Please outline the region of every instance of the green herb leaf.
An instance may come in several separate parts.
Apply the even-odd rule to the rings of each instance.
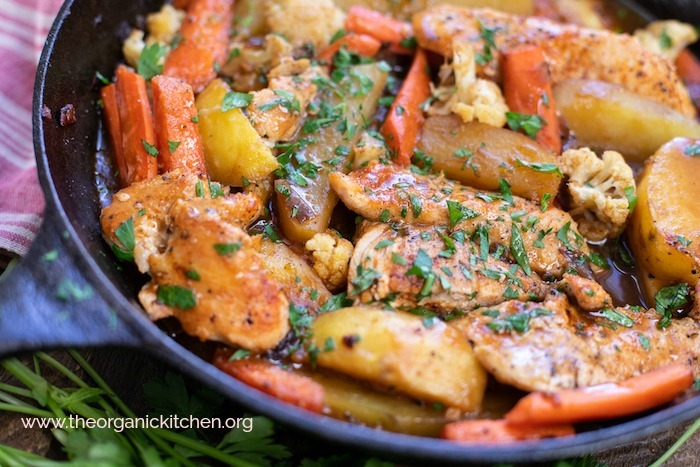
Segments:
[[[510,249],[511,253],[518,264],[529,277],[532,273],[524,243],[520,230],[514,223],[512,226]]]
[[[142,144],[148,155],[152,156],[153,157],[157,157],[159,153],[159,152],[156,147],[144,140],[142,140]]]
[[[545,173],[554,173],[563,179],[564,175],[556,164],[548,163],[529,162],[525,162],[519,159],[515,159],[518,166],[529,168],[538,172]]]
[[[403,266],[407,265],[407,262],[405,258],[399,254],[392,252],[392,262],[399,265]]]
[[[507,112],[506,115],[508,126],[514,131],[518,131],[523,130],[527,136],[534,139],[542,128],[547,123],[538,115],[531,115],[513,112]]]
[[[224,243],[214,244],[214,248],[220,256],[225,256],[230,255],[239,251],[243,244],[239,242],[234,242],[232,243]]]
[[[673,45],[673,41],[671,37],[668,33],[666,28],[664,28],[661,33],[659,37],[659,44],[662,50],[666,50],[670,49]]]
[[[244,108],[248,107],[251,103],[253,99],[253,95],[248,93],[244,93],[232,91],[225,94],[222,103],[221,111],[226,112],[235,108]]]
[[[346,307],[352,305],[353,301],[348,299],[346,291],[333,296],[323,304],[318,312],[323,313]]]
[[[690,145],[689,145],[685,148],[684,153],[686,155],[692,156],[693,157],[700,156],[700,144],[692,144]]]
[[[352,296],[357,296],[371,287],[376,280],[382,276],[381,272],[370,268],[364,268],[361,264],[357,266],[357,273],[355,278],[351,281],[352,289]]]
[[[661,289],[655,296],[655,305],[656,310],[662,317],[657,326],[660,330],[669,326],[674,312],[687,304],[689,300],[690,286],[686,283],[682,283],[677,285],[667,286]]]
[[[394,244],[394,241],[389,239],[385,239],[377,243],[374,248],[376,250],[380,250],[385,248]]]
[[[78,302],[90,299],[95,294],[91,286],[87,284],[81,286],[69,279],[62,279],[58,285],[55,294],[56,298],[63,301],[74,301]]]
[[[168,141],[168,147],[171,154],[172,154],[177,150],[181,143],[182,142]]]
[[[243,359],[249,356],[251,352],[249,350],[243,349],[238,349],[229,357],[229,361],[234,361]]]
[[[135,237],[133,219],[131,217],[124,222],[115,230],[115,235],[121,244],[121,246],[116,245],[112,245],[112,250],[119,259],[125,261],[133,261],[133,253],[135,246]]]
[[[422,202],[420,198],[410,193],[409,197],[413,215],[414,219],[418,218],[422,212]]]
[[[475,218],[479,216],[479,213],[465,206],[460,203],[455,201],[447,200],[446,202],[448,209],[450,221],[450,227],[453,227],[460,222],[466,219],[467,220]]]
[[[630,317],[619,311],[615,309],[611,308],[604,308],[596,312],[592,312],[591,315],[601,317],[606,319],[612,322],[629,328],[634,326],[634,321]]]
[[[196,306],[197,302],[196,298],[192,290],[175,285],[159,285],[157,291],[157,297],[158,301],[166,305],[166,306],[178,308],[182,310],[187,310]]]
[[[167,52],[167,47],[158,43],[153,43],[152,45],[144,47],[137,64],[137,72],[147,80],[151,80],[153,77],[162,73],[163,67],[162,62]]]
[[[624,188],[624,192],[627,199],[628,201],[629,211],[631,214],[634,210],[638,201],[637,195],[636,195],[634,186],[631,186]]]
[[[645,335],[641,333],[637,333],[637,335],[638,341],[643,348],[648,352],[651,348],[650,342],[649,338]]]

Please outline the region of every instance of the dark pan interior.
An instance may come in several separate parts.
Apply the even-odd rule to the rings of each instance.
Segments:
[[[34,113],[40,114],[43,104],[52,111],[52,120],[44,119],[36,125],[38,138],[43,139],[44,153],[37,153],[40,176],[49,201],[48,208],[55,209],[68,224],[74,251],[84,256],[88,266],[84,272],[101,285],[98,289],[108,304],[139,327],[144,349],[164,359],[250,409],[329,441],[403,459],[451,462],[496,462],[539,461],[579,455],[649,436],[700,414],[700,399],[695,399],[644,417],[572,437],[506,447],[462,446],[444,441],[387,433],[312,414],[272,399],[228,377],[183,348],[143,317],[134,297],[143,279],[116,261],[101,237],[98,220],[100,198],[95,182],[95,157],[98,141],[98,82],[95,71],[111,77],[116,64],[121,58],[120,41],[145,13],[158,9],[163,0],[134,0],[126,2],[107,2],[103,0],[68,0],[51,34],[39,71]],[[59,110],[70,103],[75,107],[77,119],[75,124],[63,128],[58,123]]]

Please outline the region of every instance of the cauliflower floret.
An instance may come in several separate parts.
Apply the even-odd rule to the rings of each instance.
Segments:
[[[147,20],[147,28],[149,32],[149,36],[152,40],[160,43],[169,44],[173,41],[180,28],[183,21],[186,15],[184,11],[176,9],[170,5],[165,4],[159,12],[148,15]]]
[[[474,49],[471,44],[463,41],[453,41],[454,58],[451,66],[444,65],[440,73],[442,80],[440,87],[434,90],[433,95],[438,99],[428,110],[428,115],[445,115],[451,112],[459,115],[465,123],[476,120],[493,126],[500,127],[504,126],[507,120],[506,115],[509,109],[498,85],[491,81],[477,78]],[[451,79],[453,73],[455,85],[451,86],[447,84]]]
[[[142,52],[146,45],[144,40],[145,34],[143,30],[133,29],[128,37],[124,42],[122,48],[122,52],[128,65],[134,68],[136,68]]]
[[[698,40],[698,34],[696,30],[692,25],[674,20],[664,20],[650,23],[646,28],[636,30],[634,34],[643,47],[653,52],[666,58],[671,62],[674,63],[678,55],[684,48]]]
[[[136,68],[139,60],[144,48],[153,44],[158,43],[169,48],[176,36],[186,15],[184,11],[175,9],[171,5],[165,4],[159,12],[148,15],[147,20],[148,37],[143,30],[136,29],[132,29],[130,36],[123,42],[122,51],[126,61],[131,67]]]
[[[591,150],[587,148],[566,150],[560,158],[560,169],[569,177],[568,188],[571,199],[571,215],[578,223],[580,233],[589,240],[597,241],[618,236],[624,229],[627,218],[630,213],[629,201],[636,189],[632,170],[621,155],[614,151],[605,151],[601,159]]]
[[[388,158],[387,149],[384,143],[365,130],[362,134],[359,142],[352,147],[353,161],[353,168],[356,169],[367,165],[370,161],[384,158]]]
[[[343,11],[336,7],[332,0],[268,0],[265,4],[265,14],[268,25],[272,32],[281,34],[293,43],[296,48],[308,43],[312,44],[318,50],[328,45],[330,40],[337,31],[343,29],[346,15]]]
[[[354,248],[351,242],[341,237],[336,233],[332,231],[328,231],[328,233],[318,233],[305,243],[305,249],[311,253],[313,268],[330,291],[335,291],[342,289],[346,285],[349,264]]]

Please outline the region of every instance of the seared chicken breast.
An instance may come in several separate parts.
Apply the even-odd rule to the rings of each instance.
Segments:
[[[411,308],[419,306],[444,315],[456,312],[458,314],[484,306],[491,306],[513,298],[524,300],[542,300],[549,288],[536,274],[526,275],[519,266],[480,252],[479,245],[473,242],[460,231],[452,232],[443,228],[407,225],[391,227],[387,224],[377,223],[363,229],[363,233],[358,241],[350,264],[348,294],[362,303],[381,301],[393,302],[393,306]],[[375,279],[370,282],[366,281],[369,276]]]
[[[330,175],[331,186],[348,208],[372,221],[406,222],[416,224],[449,226],[457,230],[463,230],[470,236],[477,233],[493,247],[501,247],[513,251],[513,230],[517,229],[515,243],[519,242],[518,233],[522,240],[522,248],[517,247],[517,251],[525,256],[533,271],[558,278],[569,269],[578,267],[589,256],[589,248],[578,233],[576,224],[566,212],[553,208],[543,212],[538,205],[507,193],[487,193],[463,186],[439,176],[418,175],[405,168],[373,161],[368,166],[346,175],[336,171]]]
[[[559,389],[581,387],[623,380],[672,363],[688,364],[700,376],[698,357],[700,353],[700,323],[688,318],[673,320],[665,330],[656,329],[660,316],[656,311],[631,308],[605,308],[595,313],[583,313],[570,303],[565,295],[552,291],[550,298],[543,303],[509,301],[495,307],[477,311],[449,323],[462,331],[473,345],[475,354],[485,369],[500,381],[526,391],[551,391]]]
[[[140,300],[152,320],[174,315],[188,334],[199,337],[202,341],[212,340],[253,350],[265,350],[273,348],[289,331],[289,302],[278,283],[269,277],[259,252],[261,236],[251,237],[244,231],[244,222],[234,222],[230,214],[236,212],[247,212],[250,199],[258,199],[253,195],[238,195],[229,198],[177,200],[168,213],[168,229],[170,233],[165,252],[153,254],[148,258],[152,279],[139,294]]]

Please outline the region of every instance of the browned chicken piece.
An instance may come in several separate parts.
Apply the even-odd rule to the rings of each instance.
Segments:
[[[178,169],[151,179],[136,183],[119,191],[113,196],[111,205],[102,210],[100,219],[103,236],[108,243],[121,249],[125,247],[117,236],[118,229],[131,218],[133,222],[133,232],[135,240],[133,251],[134,260],[139,270],[143,273],[149,272],[148,259],[150,255],[164,250],[167,239],[166,224],[166,215],[176,200],[196,198],[198,190],[204,197],[211,198],[211,186],[205,178]],[[262,212],[258,202],[247,207],[250,211],[244,214],[251,220]],[[230,188],[226,187],[220,190],[227,196]],[[212,184],[219,188],[219,184]],[[237,216],[244,213],[236,213]]]
[[[638,310],[630,308],[608,308],[589,314],[581,312],[569,302],[566,296],[553,291],[549,299],[543,303],[510,301],[484,311],[477,311],[450,323],[462,331],[473,345],[475,354],[485,369],[501,382],[528,391],[549,391],[621,381],[672,363],[687,364],[693,368],[696,376],[700,375],[698,360],[700,353],[700,323],[688,318],[674,319],[665,330],[656,329],[660,315],[653,310]]]
[[[599,283],[591,279],[572,274],[564,274],[563,278],[558,284],[558,288],[565,293],[572,301],[576,303],[581,310],[588,312],[594,312],[606,307],[611,307],[613,304],[612,298]]]
[[[496,305],[510,299],[530,300],[542,300],[550,289],[536,274],[526,275],[518,265],[497,259],[490,255],[482,258],[478,245],[462,234],[454,236],[448,229],[425,226],[406,225],[395,229],[385,224],[377,223],[366,227],[358,241],[350,265],[348,280],[348,295],[357,299],[361,303],[369,303],[386,300],[391,301],[394,307],[403,308],[424,307],[443,315],[454,314],[459,315],[479,307]]]
[[[171,316],[177,317],[186,333],[205,341],[213,340],[258,351],[274,348],[289,330],[289,302],[278,284],[270,278],[258,251],[262,237],[250,237],[243,228],[244,222],[232,222],[230,215],[236,212],[247,212],[250,199],[258,199],[254,196],[238,194],[229,198],[177,200],[168,214],[170,235],[165,253],[152,255],[149,259],[152,281],[139,292],[139,300],[153,320]]]
[[[264,266],[270,276],[281,288],[291,303],[297,306],[308,310],[312,313],[317,312],[322,305],[332,296],[322,280],[305,260],[284,243],[264,239],[261,244],[260,251]]]
[[[538,44],[542,49],[554,83],[574,79],[598,80],[621,85],[633,92],[653,99],[674,109],[691,118],[695,116],[696,112],[687,90],[672,64],[658,55],[645,49],[636,39],[626,34],[618,34],[611,31],[588,29],[573,25],[565,25],[542,18],[515,16],[487,9],[469,9],[445,5],[427,9],[413,17],[413,25],[420,46],[448,57],[452,54],[454,40],[470,42],[480,54],[494,57],[487,64],[478,66],[477,71],[480,76],[499,79],[499,50],[523,44]],[[492,31],[497,50],[490,50],[491,54],[484,52],[483,33],[487,30]]]
[[[269,87],[252,93],[254,97],[252,102],[247,108],[248,117],[256,130],[259,134],[273,144],[278,142],[291,140],[304,122],[307,106],[315,97],[318,91],[317,86],[311,81],[318,76],[323,76],[323,71],[318,67],[312,67],[297,75],[274,76],[270,79]]]
[[[453,222],[455,230],[464,230],[470,236],[475,233],[482,238],[486,237],[491,246],[499,246],[511,250],[512,229],[517,228],[523,240],[523,249],[532,270],[541,275],[546,274],[559,278],[570,268],[577,268],[589,253],[588,246],[578,233],[576,224],[566,212],[553,208],[542,212],[538,205],[509,194],[481,192],[448,180],[441,176],[419,175],[393,164],[386,165],[374,160],[367,167],[359,169],[347,175],[337,172],[330,174],[330,184],[347,207],[371,221],[407,222],[417,224],[449,226]]]

